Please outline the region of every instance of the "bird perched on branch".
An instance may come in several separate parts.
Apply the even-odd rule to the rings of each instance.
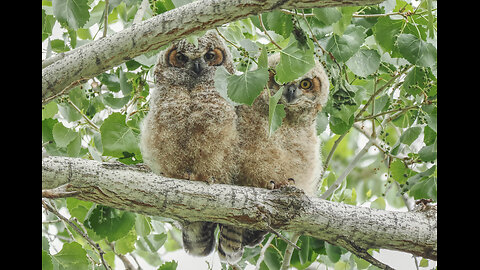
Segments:
[[[237,145],[236,114],[233,106],[220,96],[214,85],[214,77],[216,69],[222,65],[230,74],[234,72],[232,58],[228,49],[215,31],[208,31],[205,35],[197,39],[198,44],[194,45],[185,39],[175,42],[168,48],[160,53],[154,72],[156,88],[151,92],[150,103],[150,110],[142,122],[140,146],[145,163],[157,174],[161,174],[167,177],[212,183],[232,184],[232,176],[235,172],[235,158],[236,148],[231,146]],[[188,223],[183,221],[182,228],[184,249],[190,254],[200,256],[205,256],[212,252],[215,246],[214,232],[216,227],[215,223],[200,221]]]
[[[242,105],[237,107],[239,143],[239,172],[235,184],[245,186],[250,186],[268,188],[277,188],[287,185],[293,185],[302,190],[308,195],[315,195],[321,170],[320,143],[316,130],[316,118],[317,114],[327,102],[329,91],[329,83],[328,78],[321,64],[317,61],[315,66],[300,78],[280,86],[275,80],[275,74],[271,70],[268,86],[254,102],[252,106]],[[225,255],[227,261],[234,263],[242,257],[244,246],[254,246],[261,242],[267,232],[247,230],[230,226],[220,225],[219,252],[229,247]],[[284,105],[286,115],[281,126],[270,137],[268,124],[269,108],[269,96],[267,91],[273,91],[272,95],[278,91],[283,91],[279,103]],[[270,67],[274,69],[280,60],[280,54],[273,54],[268,60]]]

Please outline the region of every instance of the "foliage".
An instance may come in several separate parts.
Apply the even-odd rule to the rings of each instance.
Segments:
[[[283,83],[301,76],[312,67],[316,58],[325,66],[331,81],[329,101],[317,118],[317,132],[324,143],[322,149],[325,168],[319,192],[323,193],[350,164],[361,148],[371,139],[375,142],[328,200],[376,208],[405,208],[406,201],[414,199],[437,199],[437,105],[436,2],[429,0],[417,2],[388,0],[379,5],[360,7],[337,7],[296,10],[276,10],[230,23],[218,29],[229,45],[239,73],[232,76],[221,70],[216,73],[216,85],[233,104],[251,104],[264,88],[268,78],[266,56],[278,52],[282,56],[275,72],[277,82]],[[42,108],[42,144],[46,154],[94,159],[98,161],[117,160],[127,164],[142,163],[142,157],[138,146],[139,124],[147,112],[153,66],[158,50],[130,60],[70,90],[67,94],[52,101]],[[42,269],[51,269],[103,269],[102,256],[110,267],[115,268],[114,258],[127,255],[143,259],[156,269],[176,269],[177,261],[166,262],[161,258],[164,254],[181,248],[179,231],[170,225],[171,220],[127,212],[71,198],[51,200],[50,204],[64,213],[104,251],[102,255],[78,233],[51,213],[45,212],[42,228]],[[42,0],[42,37],[44,59],[101,38],[107,13],[107,35],[131,26],[138,13],[143,20],[190,2],[186,0],[151,0],[147,9],[141,9],[141,0],[108,1],[108,10],[105,1],[79,0]],[[360,269],[374,269],[370,264],[341,248],[307,236],[301,236],[297,244],[303,249],[294,251],[290,264],[297,269],[304,269],[314,262],[338,269],[353,267]],[[259,269],[279,269],[287,246],[283,240],[275,239],[265,253]],[[270,93],[270,133],[279,127],[285,114],[282,105],[276,104],[280,96]],[[256,264],[260,254],[260,246],[246,251],[239,265]],[[419,266],[428,266],[428,260],[422,259]],[[55,35],[54,27],[60,29],[61,35]]]

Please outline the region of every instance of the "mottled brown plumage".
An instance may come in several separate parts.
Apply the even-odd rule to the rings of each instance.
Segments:
[[[233,73],[233,65],[231,56],[228,49],[215,31],[209,31],[203,36],[198,38],[198,47],[185,40],[176,41],[167,49],[159,54],[158,62],[154,71],[156,88],[151,92],[150,103],[150,110],[142,123],[140,148],[145,162],[154,172],[168,177],[213,183],[232,184],[232,176],[235,172],[235,158],[237,141],[236,118],[234,107],[218,94],[214,86],[214,77],[216,69],[220,66],[224,66],[229,72]],[[200,256],[204,256],[209,254],[215,246],[214,231],[217,224],[203,221],[196,222],[184,222],[182,231],[184,247],[189,254]]]
[[[320,142],[316,132],[316,116],[325,104],[328,98],[329,86],[328,78],[320,63],[316,62],[315,67],[298,79],[285,84],[283,88],[275,82],[273,73],[272,73],[267,87],[274,93],[282,88],[283,93],[279,102],[285,106],[286,115],[279,129],[269,136],[268,131],[268,94],[264,90],[251,106],[243,105],[237,107],[238,125],[238,131],[240,139],[239,168],[239,173],[236,184],[241,185],[269,188],[271,180],[275,182],[276,187],[289,184],[289,178],[293,178],[294,185],[310,195],[314,194],[321,168],[320,149]],[[269,66],[274,68],[279,63],[279,54],[269,56]]]
[[[268,88],[274,93],[280,90],[284,91],[279,102],[285,106],[286,115],[280,128],[269,137],[268,130],[268,93],[264,90],[251,106],[241,105],[237,107],[239,142],[239,173],[234,184],[266,188],[278,188],[282,186],[293,184],[304,191],[308,195],[315,195],[319,175],[321,170],[320,143],[316,130],[316,116],[325,104],[328,98],[329,86],[328,78],[320,63],[316,62],[316,66],[297,80],[285,84],[283,88],[275,82],[273,73],[271,73]],[[260,243],[267,232],[247,230],[230,226],[220,225],[221,230],[231,239],[222,246],[227,246],[230,252],[225,255],[228,261],[234,263],[242,257],[244,246],[254,246]],[[269,56],[269,66],[274,68],[279,63],[279,54]]]

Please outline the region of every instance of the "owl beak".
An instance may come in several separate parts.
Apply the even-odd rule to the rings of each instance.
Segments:
[[[192,70],[198,75],[201,73],[202,69],[200,61],[200,59],[197,59],[193,60]]]
[[[296,97],[296,90],[297,88],[295,84],[287,84],[285,87],[284,95],[287,100],[287,102],[291,103]]]

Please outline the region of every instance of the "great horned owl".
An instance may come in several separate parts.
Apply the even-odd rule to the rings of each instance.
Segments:
[[[144,161],[156,174],[161,174],[167,177],[227,184],[231,184],[235,166],[234,149],[233,145],[237,145],[236,116],[234,107],[218,94],[214,86],[214,77],[216,69],[220,66],[224,66],[228,72],[234,73],[232,58],[228,49],[215,31],[209,31],[203,36],[198,38],[198,44],[194,45],[186,40],[175,41],[168,49],[160,53],[154,72],[156,88],[152,91],[150,99],[150,110],[142,123],[140,146]],[[215,246],[214,232],[216,227],[215,223],[199,221],[199,222],[184,222],[182,226],[183,242],[185,250],[192,255],[204,256],[209,254]]]
[[[239,142],[239,173],[235,184],[239,185],[269,188],[276,188],[294,183],[295,187],[302,189],[308,195],[314,195],[321,169],[320,143],[316,130],[316,118],[317,114],[327,102],[329,89],[328,77],[320,63],[316,62],[315,66],[303,76],[294,81],[284,84],[283,88],[274,81],[274,72],[270,73],[268,88],[274,92],[282,89],[283,93],[279,102],[285,106],[286,115],[280,128],[269,137],[268,130],[269,100],[267,91],[263,91],[251,106],[243,105],[237,107]],[[224,244],[219,238],[219,247],[226,246],[233,246],[237,248],[225,255],[232,263],[237,261],[241,258],[243,251],[243,246],[254,246],[261,242],[266,232],[247,230],[224,225],[220,225],[221,232],[225,231],[226,239]],[[273,68],[278,64],[280,59],[279,54],[275,54],[269,57],[269,66]]]

